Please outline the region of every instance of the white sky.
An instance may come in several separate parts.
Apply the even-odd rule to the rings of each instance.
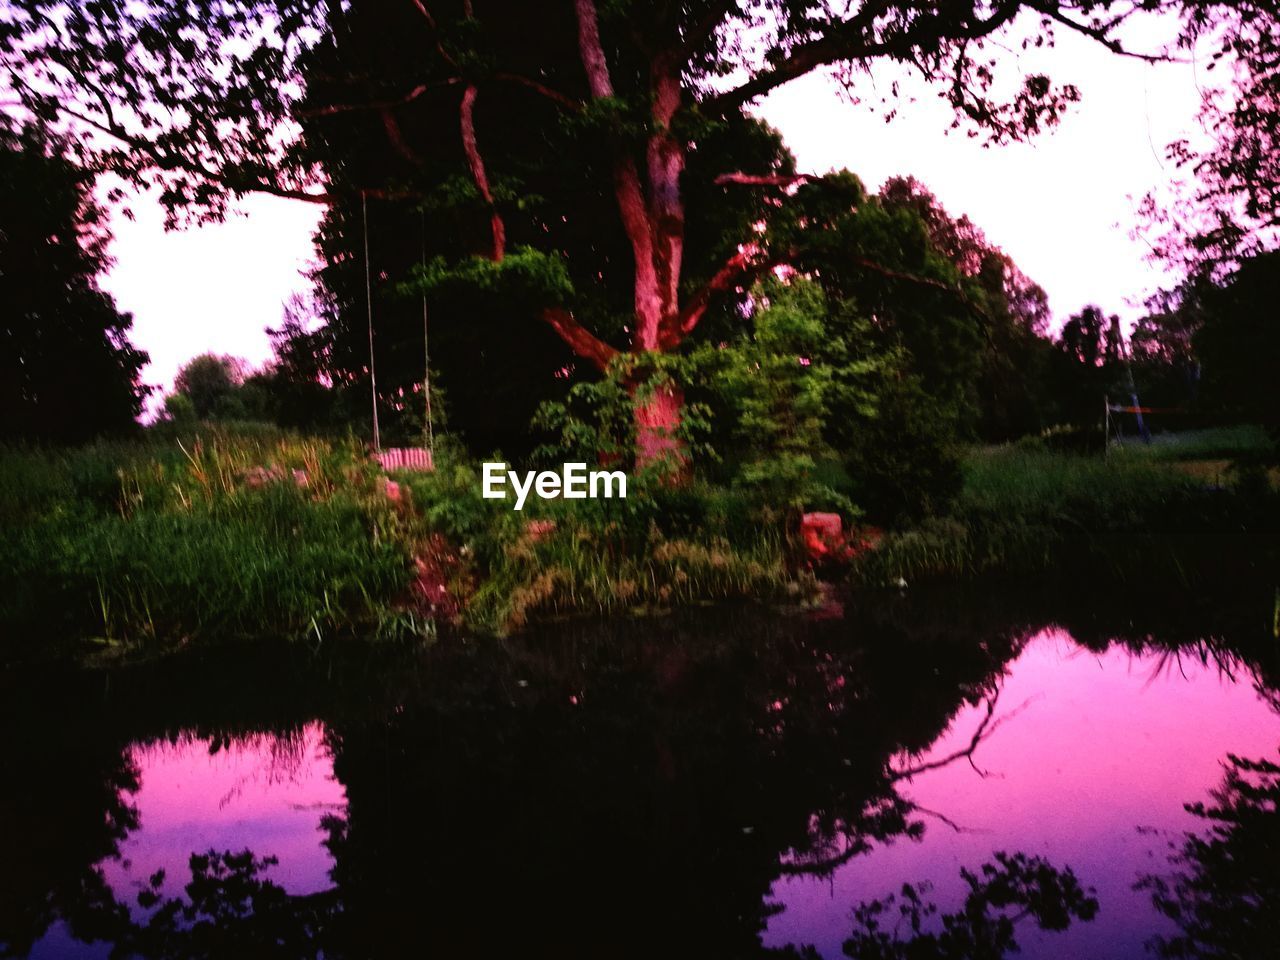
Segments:
[[[946,133],[952,113],[932,92],[921,90],[918,103],[904,103],[891,125],[865,108],[847,103],[830,77],[818,73],[793,82],[762,101],[756,112],[780,130],[804,171],[819,173],[848,166],[875,190],[888,176],[911,173],[926,184],[954,216],[965,213],[1031,277],[1045,288],[1058,321],[1090,302],[1130,319],[1139,312],[1141,297],[1169,279],[1146,260],[1146,244],[1129,236],[1137,203],[1146,192],[1175,176],[1162,154],[1165,143],[1193,131],[1199,97],[1194,64],[1150,64],[1116,56],[1081,38],[1064,35],[1044,63],[1056,81],[1077,83],[1083,98],[1054,131],[1027,144],[985,149],[959,132]],[[145,380],[167,388],[181,363],[203,351],[233,354],[258,365],[271,355],[264,327],[278,324],[285,299],[307,285],[302,272],[314,255],[310,238],[322,211],[311,204],[259,196],[243,203],[228,223],[165,234],[159,207],[143,198],[131,204],[138,220],[113,217],[115,265],[105,283],[123,309],[134,313],[133,343],[152,354]]]

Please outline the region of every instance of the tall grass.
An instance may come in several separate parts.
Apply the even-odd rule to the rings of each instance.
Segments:
[[[0,451],[0,518],[6,530],[0,561],[9,575],[0,593],[0,624],[8,635],[31,645],[69,635],[116,644],[253,636],[305,637],[315,644],[341,632],[376,630],[390,622],[390,602],[407,587],[411,565],[395,512],[378,490],[377,476],[353,446],[331,445],[280,436],[249,438],[211,431],[197,437],[131,445],[99,445],[67,452]]]
[[[436,616],[472,629],[504,633],[539,618],[644,610],[728,599],[774,599],[810,596],[817,588],[790,533],[795,517],[775,510],[756,493],[697,481],[677,488],[634,477],[626,500],[531,500],[520,513],[507,501],[482,499],[478,469],[455,454],[435,474],[400,474],[397,497],[357,443],[313,440],[269,430],[200,430],[130,444],[96,445],[72,451],[0,450],[0,570],[0,640],[37,650],[63,638],[114,647],[155,649],[193,641],[278,637],[320,644],[345,635],[430,634]],[[887,536],[879,549],[861,557],[850,574],[857,583],[1038,572],[1070,562],[1149,565],[1153,543],[1166,551],[1166,567],[1215,559],[1230,536],[1232,557],[1248,557],[1237,542],[1280,544],[1280,503],[1266,483],[1215,487],[1149,450],[1116,449],[1108,460],[1053,452],[1024,444],[969,453],[963,493],[951,514]]]
[[[1220,564],[1223,538],[1233,538],[1262,556],[1273,553],[1280,529],[1280,499],[1275,490],[1215,485],[1175,468],[1166,457],[1119,448],[1107,458],[1047,451],[1026,445],[971,450],[964,463],[965,482],[959,501],[947,516],[932,519],[915,528],[890,534],[879,549],[856,564],[852,575],[857,582],[876,583],[935,577],[960,577],[991,573],[1034,575],[1056,566],[1086,564],[1101,572],[1140,574],[1144,563],[1149,574],[1174,572],[1184,579],[1190,565]]]
[[[319,644],[337,636],[430,633],[436,625],[422,619],[448,615],[468,628],[503,633],[538,618],[674,606],[718,599],[791,597],[812,588],[812,579],[793,568],[781,518],[764,516],[744,497],[706,487],[631,489],[625,501],[533,501],[519,514],[506,501],[484,500],[477,468],[454,456],[435,474],[398,474],[399,496],[389,497],[387,480],[356,444],[302,438],[273,431],[203,428],[193,433],[154,436],[146,443],[91,446],[72,451],[0,450],[0,519],[6,530],[0,560],[8,576],[0,587],[0,632],[27,649],[64,637],[132,650],[211,640],[276,637]]]
[[[1126,439],[1120,451],[1123,455],[1139,459],[1158,461],[1191,460],[1231,460],[1268,453],[1272,446],[1271,439],[1260,425],[1239,425],[1154,434],[1151,443],[1147,444],[1135,437]]]

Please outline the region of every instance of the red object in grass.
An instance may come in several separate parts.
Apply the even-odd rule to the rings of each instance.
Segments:
[[[526,523],[526,534],[530,542],[536,543],[541,541],[555,531],[557,525],[555,519],[542,519],[538,520],[531,520]]]
[[[836,513],[816,512],[803,514],[801,522],[801,535],[810,559],[815,562],[832,560],[848,561],[862,553],[875,548],[883,537],[883,531],[873,527],[854,528],[845,534],[842,518]]]
[[[801,533],[806,548],[811,558],[815,560],[825,559],[840,552],[844,545],[843,522],[839,514],[818,512],[803,514],[801,524]]]

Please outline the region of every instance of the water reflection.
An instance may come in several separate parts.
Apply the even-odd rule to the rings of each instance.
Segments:
[[[1181,803],[1205,795],[1227,750],[1260,756],[1280,741],[1280,719],[1252,689],[1274,693],[1275,651],[1261,631],[1220,626],[1186,635],[1132,609],[1113,623],[1095,608],[1085,619],[944,597],[930,603],[883,602],[830,619],[781,618],[741,611],[610,628],[568,627],[506,642],[451,643],[422,658],[352,652],[326,664],[235,654],[99,676],[3,677],[6,783],[0,827],[0,947],[16,956],[420,956],[435,949],[492,955],[1002,957],[1020,946],[1025,956],[1133,956],[1154,936],[1169,956],[1189,955],[1172,922],[1201,915],[1194,891],[1276,907],[1273,859],[1235,887],[1219,862],[1183,837],[1169,872],[1151,870],[1152,829],[1181,831]],[[1248,830],[1252,846],[1275,841],[1275,794],[1265,795]]]
[[[1187,832],[1181,840],[1170,843],[1169,872],[1146,874],[1136,886],[1151,893],[1154,906],[1178,925],[1175,933],[1156,935],[1148,944],[1158,956],[1168,958],[1201,957],[1266,957],[1280,948],[1280,767],[1269,758],[1248,759],[1229,754],[1222,784],[1212,791],[1210,800],[1188,803],[1187,810],[1205,825],[1200,832]]]

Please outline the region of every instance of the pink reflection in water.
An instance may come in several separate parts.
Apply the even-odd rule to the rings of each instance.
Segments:
[[[1183,803],[1203,799],[1221,780],[1224,755],[1272,756],[1280,739],[1280,720],[1245,679],[1234,680],[1192,658],[1162,663],[1156,655],[1135,656],[1117,647],[1099,655],[1079,647],[1063,632],[1052,628],[1037,635],[1010,667],[1000,695],[997,717],[1022,708],[977,749],[974,767],[963,761],[919,775],[901,789],[905,797],[956,822],[961,833],[931,817],[922,843],[901,840],[853,860],[825,879],[791,876],[775,881],[771,898],[787,908],[768,922],[765,944],[812,943],[828,958],[840,957],[853,904],[897,891],[904,881],[930,880],[942,911],[954,909],[963,901],[960,867],[977,868],[997,849],[1043,855],[1057,866],[1072,866],[1084,885],[1096,888],[1101,908],[1098,918],[1057,935],[1021,926],[1018,937],[1026,957],[1089,957],[1098,960],[1144,956],[1143,941],[1167,924],[1153,912],[1148,895],[1131,890],[1140,873],[1164,871],[1167,835],[1139,833],[1139,826],[1177,833],[1200,826],[1183,808]],[[941,758],[967,745],[986,710],[980,706],[964,708],[924,759]]]
[[[131,798],[139,813],[140,825],[120,846],[120,859],[103,865],[116,896],[133,903],[139,885],[160,868],[166,871],[165,893],[176,896],[190,879],[187,860],[192,853],[252,850],[258,857],[275,856],[280,862],[268,872],[270,879],[296,896],[328,889],[332,858],[322,844],[321,817],[345,810],[345,792],[333,776],[331,756],[323,738],[325,728],[316,721],[289,735],[257,734],[213,748],[209,739],[181,736],[177,741],[132,747],[132,758],[140,773],[140,790]]]

